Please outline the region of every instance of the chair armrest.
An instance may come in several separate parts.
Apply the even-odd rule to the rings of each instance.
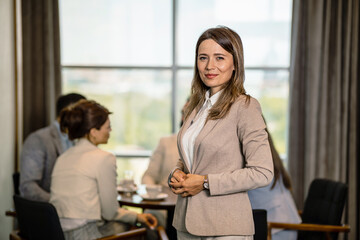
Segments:
[[[162,226],[158,226],[157,229],[159,237],[160,240],[169,240],[169,239],[164,228]]]
[[[5,213],[6,216],[16,217],[17,215],[16,216],[16,211],[13,209],[9,210],[8,209]]]
[[[140,228],[135,229],[120,233],[109,236],[104,237],[97,239],[100,240],[109,240],[126,239],[135,239],[135,237],[144,236],[144,240],[145,239],[146,233],[146,228],[144,227]]]
[[[9,238],[11,240],[24,240],[19,234],[19,230],[14,230],[10,233]]]
[[[272,232],[271,231],[272,228],[290,229],[292,230],[311,231],[331,232],[350,232],[350,226],[346,225],[339,226],[335,225],[331,225],[313,224],[302,223],[298,224],[283,223],[269,222],[268,223],[268,231]]]

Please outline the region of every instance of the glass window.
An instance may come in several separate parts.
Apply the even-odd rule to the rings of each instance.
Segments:
[[[289,61],[292,1],[287,0],[145,0],[60,0],[60,14],[63,93],[78,92],[105,105],[112,112],[111,119],[113,129],[109,143],[101,147],[117,154],[119,178],[124,170],[133,169],[138,183],[146,168],[151,154],[161,137],[178,131],[181,117],[181,109],[189,96],[193,72],[196,41],[202,32],[211,26],[224,25],[235,30],[242,37],[245,59],[245,87],[248,93],[259,100],[270,131],[273,136],[275,144],[281,155],[286,156],[287,129],[289,88]]]
[[[288,116],[287,112],[288,108],[289,86],[288,77],[289,79],[289,72],[285,70],[246,70],[245,88],[250,95],[254,97],[259,101],[269,130],[274,140],[274,144],[280,154],[284,156],[286,153],[286,141],[288,133],[287,122]]]
[[[131,152],[151,150],[155,148],[159,138],[171,132],[171,72],[168,70],[143,70],[139,69],[135,70],[131,69],[122,70],[116,69],[72,69],[67,68],[63,70],[63,92],[80,92],[85,94],[87,98],[95,100],[107,107],[113,114],[110,116],[112,128],[111,137],[108,143],[102,147],[111,150],[118,154],[127,154]]]
[[[113,0],[60,0],[61,37],[62,65],[116,65],[135,66],[139,65],[148,66],[171,66],[171,61],[172,44],[171,35],[171,16],[172,2],[167,0],[129,0],[125,1]]]
[[[279,0],[254,0],[250,1],[240,0],[179,0],[178,3],[178,57],[177,55],[179,65],[189,66],[193,66],[194,62],[195,47],[197,39],[205,29],[219,25],[223,25],[231,28],[239,34],[243,41],[245,61],[245,67],[256,67],[260,66],[265,67],[288,67],[289,63],[291,16],[291,1]]]

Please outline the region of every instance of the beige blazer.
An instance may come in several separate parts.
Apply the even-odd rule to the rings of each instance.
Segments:
[[[168,180],[169,172],[171,172],[179,159],[179,155],[177,145],[177,135],[176,134],[161,138],[158,145],[156,149],[151,156],[149,164],[147,169],[142,178],[142,184],[160,184],[164,186],[164,187],[168,187]]]
[[[136,222],[137,215],[136,213],[119,207],[117,199],[116,180],[116,159],[114,155],[98,148],[87,140],[83,138],[74,146],[61,155],[56,162],[52,175],[50,201],[55,207],[60,218],[66,218],[96,220],[104,219],[107,220],[118,220],[122,222],[133,224]]]
[[[181,160],[176,164],[183,172],[203,175],[208,174],[210,191],[204,190],[194,196],[184,198],[179,196],[176,204],[173,225],[177,230],[186,231],[194,235],[203,236],[246,235],[254,235],[252,210],[247,191],[253,189],[265,186],[270,183],[273,177],[273,162],[260,106],[257,100],[252,97],[247,104],[243,95],[232,106],[229,112],[224,118],[217,120],[209,120],[202,129],[195,141],[192,171],[190,172],[182,144],[183,135],[196,115],[194,110],[178,133],[178,146]]]

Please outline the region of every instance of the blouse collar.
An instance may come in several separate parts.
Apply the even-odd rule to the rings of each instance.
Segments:
[[[205,104],[208,102],[210,103],[210,107],[211,107],[216,103],[220,96],[222,91],[224,90],[221,90],[216,93],[212,96],[210,98],[210,88],[205,94],[205,101],[204,105]]]

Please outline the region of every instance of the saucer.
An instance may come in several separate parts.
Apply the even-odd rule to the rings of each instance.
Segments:
[[[145,194],[140,194],[140,195],[143,199],[144,200],[154,201],[158,200],[162,200],[168,197],[168,194],[164,193],[161,193],[157,195],[158,196],[151,198],[147,193]]]

